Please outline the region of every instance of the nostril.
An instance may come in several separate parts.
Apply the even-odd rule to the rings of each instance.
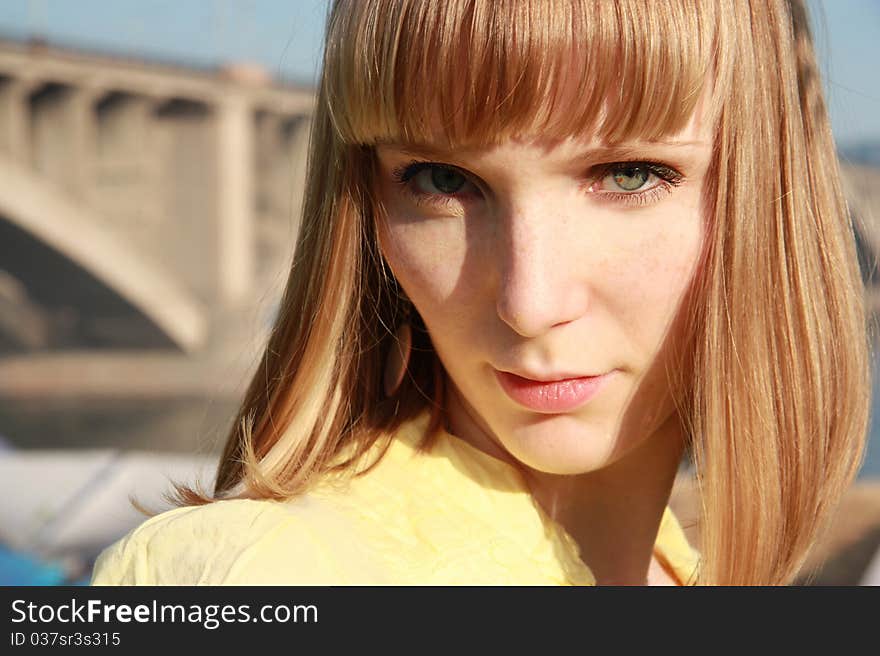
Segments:
[[[542,335],[554,328],[562,327],[575,321],[585,315],[589,308],[587,287],[579,281],[569,280],[554,283],[543,276],[541,279],[527,281],[510,279],[499,291],[496,304],[496,311],[499,318],[518,334],[524,337],[534,337]]]
[[[545,294],[537,293],[525,294],[518,298],[510,294],[506,294],[497,305],[498,317],[518,334],[524,337],[537,337],[549,330],[556,322],[550,313],[552,309]]]

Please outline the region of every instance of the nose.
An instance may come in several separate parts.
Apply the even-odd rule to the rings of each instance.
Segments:
[[[498,282],[496,306],[498,316],[522,337],[539,337],[554,327],[568,323],[581,317],[588,309],[589,295],[587,282],[581,274],[586,253],[582,252],[584,244],[570,228],[576,225],[576,217],[568,215],[569,210],[563,207],[548,207],[546,202],[527,205],[521,204],[507,213],[498,223],[500,233],[496,241],[497,249]]]

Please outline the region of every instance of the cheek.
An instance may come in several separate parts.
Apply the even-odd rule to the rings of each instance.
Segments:
[[[639,333],[639,341],[645,342],[645,346],[654,346],[673,318],[696,270],[703,243],[703,223],[700,216],[695,215],[665,229],[648,232],[636,243],[626,261],[629,265],[619,273],[618,287],[621,293],[617,295],[619,314],[625,318],[625,324],[630,326]]]
[[[456,306],[455,297],[461,294],[461,281],[467,278],[463,275],[466,259],[466,251],[463,227],[458,219],[428,220],[421,219],[410,221],[395,218],[379,230],[380,246],[384,256],[397,279],[426,322],[431,323],[442,322],[443,309]]]

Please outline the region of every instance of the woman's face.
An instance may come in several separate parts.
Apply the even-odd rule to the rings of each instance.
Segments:
[[[631,452],[669,418],[672,409],[664,368],[679,366],[670,356],[680,331],[673,320],[695,274],[704,236],[703,187],[712,147],[709,129],[697,115],[684,131],[660,143],[629,143],[610,150],[590,138],[553,143],[534,137],[512,140],[490,149],[451,152],[386,145],[377,146],[379,196],[387,214],[387,224],[380,223],[380,245],[389,265],[423,319],[448,376],[450,430],[486,451],[546,473],[569,474],[595,471]]]

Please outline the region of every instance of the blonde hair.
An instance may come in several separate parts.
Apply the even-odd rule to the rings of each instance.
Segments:
[[[517,134],[534,133],[560,138],[586,132],[610,142],[657,139],[684,128],[705,91],[716,133],[707,197],[707,241],[692,303],[686,309],[689,365],[668,374],[682,424],[691,443],[702,507],[700,584],[778,584],[791,582],[861,463],[868,418],[870,375],[863,288],[803,3],[780,0],[618,2],[335,0],[328,19],[323,70],[309,148],[307,183],[295,256],[277,320],[226,443],[213,495],[178,484],[178,504],[202,504],[242,494],[279,500],[300,494],[327,471],[349,468],[376,442],[429,405],[432,418],[426,441],[442,423],[443,370],[416,315],[411,365],[398,393],[386,400],[381,387],[383,365],[405,306],[377,248],[374,145],[383,141],[440,143],[445,146],[496,143]]]

